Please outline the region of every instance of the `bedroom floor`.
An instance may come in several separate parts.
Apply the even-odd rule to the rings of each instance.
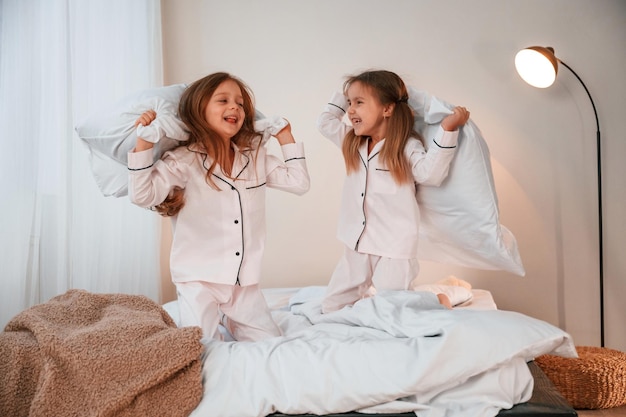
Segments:
[[[579,417],[626,417],[626,405],[621,407],[598,410],[576,410]]]

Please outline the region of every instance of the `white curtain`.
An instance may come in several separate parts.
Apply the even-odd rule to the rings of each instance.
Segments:
[[[74,126],[85,117],[137,90],[162,85],[160,0],[0,0],[0,191],[0,329],[19,311],[73,288],[80,288],[95,292],[115,292],[145,295],[159,302],[159,217],[153,213],[134,206],[125,198],[104,197],[97,187],[90,170],[87,150],[74,131]]]

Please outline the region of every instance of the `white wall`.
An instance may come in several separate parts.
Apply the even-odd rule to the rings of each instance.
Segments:
[[[421,280],[435,281],[451,273],[470,282],[474,286],[491,290],[500,308],[519,311],[561,326],[572,334],[577,345],[599,345],[598,225],[596,184],[595,121],[589,99],[577,79],[561,65],[558,80],[549,90],[538,90],[524,84],[515,72],[513,58],[518,49],[532,45],[553,46],[558,56],[580,75],[594,98],[599,113],[603,142],[603,155],[606,346],[626,351],[626,309],[621,301],[626,298],[626,223],[625,219],[626,195],[626,144],[623,123],[626,106],[626,3],[622,0],[486,0],[378,1],[370,0],[262,1],[162,0],[166,84],[188,82],[218,70],[229,71],[245,80],[255,92],[258,107],[264,114],[280,114],[290,120],[297,139],[304,142],[313,186],[303,198],[271,191],[268,196],[268,238],[264,269],[264,287],[325,285],[343,248],[334,237],[344,168],[340,153],[316,132],[315,119],[332,92],[340,87],[345,75],[372,68],[384,68],[397,72],[407,83],[453,103],[467,106],[489,143],[500,207],[501,222],[516,235],[527,273],[523,278],[504,272],[474,270],[423,262]]]

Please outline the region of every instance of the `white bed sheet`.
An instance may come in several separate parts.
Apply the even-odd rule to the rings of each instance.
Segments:
[[[204,340],[206,349],[203,359],[204,397],[190,417],[262,417],[277,411],[287,414],[331,414],[357,410],[364,413],[380,413],[419,412],[419,417],[489,417],[530,398],[534,382],[525,362],[542,354],[549,353],[571,357],[576,355],[573,342],[568,334],[545,322],[517,313],[497,310],[489,291],[473,289],[471,300],[452,310],[442,309],[433,293],[406,291],[385,291],[332,314],[320,314],[322,287],[267,289],[264,293],[284,336],[253,343]],[[176,303],[169,303],[166,308],[176,320]]]

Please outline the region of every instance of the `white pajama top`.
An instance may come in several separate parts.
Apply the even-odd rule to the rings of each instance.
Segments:
[[[384,140],[377,143],[368,155],[368,142],[364,141],[359,150],[360,163],[358,171],[345,176],[337,235],[338,239],[354,251],[390,258],[403,259],[416,258],[419,233],[420,213],[416,198],[416,186],[438,186],[447,177],[450,165],[455,153],[458,135],[458,131],[448,132],[440,128],[435,138],[424,138],[431,141],[427,152],[420,139],[410,137],[404,149],[405,156],[409,160],[414,182],[397,184],[379,156]],[[342,120],[348,107],[345,97],[337,92],[324,108],[317,122],[320,133],[341,148],[345,136],[353,128]]]
[[[220,190],[213,189],[206,181],[206,173],[211,161],[200,147],[192,145],[190,149],[184,146],[165,153],[162,158],[153,164],[153,150],[128,153],[129,183],[129,198],[136,205],[148,208],[162,203],[174,187],[184,188],[185,205],[176,216],[172,216],[173,237],[170,258],[170,267],[173,282],[202,281],[221,284],[239,284],[243,286],[258,284],[266,235],[265,196],[267,187],[278,189],[299,195],[308,191],[310,182],[305,160],[303,143],[281,145],[284,161],[275,156],[267,154],[265,146],[261,146],[255,159],[256,150],[241,151],[233,144],[235,155],[232,172],[235,179],[227,177],[217,165],[212,178]]]

